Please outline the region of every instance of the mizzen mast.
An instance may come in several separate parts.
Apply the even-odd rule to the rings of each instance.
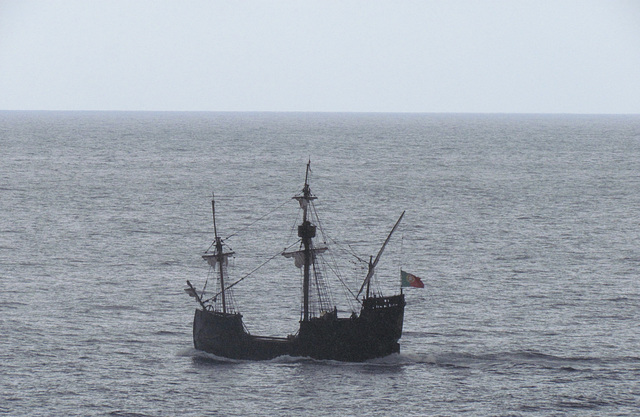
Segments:
[[[371,279],[374,275],[375,269],[387,244],[400,223],[406,211],[403,211],[391,230],[378,253],[375,259],[370,258],[368,268],[368,272],[357,295],[356,294],[356,299],[359,297],[366,285],[366,298],[369,298],[370,286]]]

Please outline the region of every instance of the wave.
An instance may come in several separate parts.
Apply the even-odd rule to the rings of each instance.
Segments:
[[[224,364],[228,364],[248,362],[248,361],[233,359],[222,357],[192,348],[186,348],[177,352],[177,356],[184,357],[191,357],[195,362],[199,363]]]
[[[152,417],[149,415],[140,413],[130,412],[119,410],[115,410],[117,411],[113,411],[108,414],[109,416],[118,417]]]
[[[181,335],[184,333],[180,332],[164,330],[160,330],[153,333],[153,335],[162,336],[172,336]]]
[[[109,311],[135,311],[139,310],[139,307],[130,305],[97,305],[92,309],[94,310]]]
[[[600,358],[582,357],[564,357],[556,356],[535,351],[525,350],[523,351],[487,353],[485,354],[453,353],[436,355],[436,363],[455,362],[453,363],[468,364],[506,363],[513,364],[540,364],[576,362],[599,362]]]
[[[16,301],[8,301],[6,302],[0,302],[0,309],[8,308],[11,309],[17,309],[24,306],[26,306],[29,304],[25,303]]]

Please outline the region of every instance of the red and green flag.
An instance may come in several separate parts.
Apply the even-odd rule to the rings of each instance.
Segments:
[[[424,285],[420,278],[414,275],[401,270],[401,287],[409,287],[424,288]]]

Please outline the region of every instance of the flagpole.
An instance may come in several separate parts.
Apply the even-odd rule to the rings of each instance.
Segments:
[[[402,277],[402,269],[404,261],[404,253],[403,249],[404,237],[404,233],[402,233],[401,238],[401,246],[400,265],[400,273]],[[403,291],[402,280],[401,281],[400,291],[401,289],[401,295],[403,295]]]

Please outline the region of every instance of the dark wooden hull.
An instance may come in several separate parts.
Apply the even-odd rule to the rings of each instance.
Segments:
[[[193,331],[195,348],[218,356],[235,359],[256,360],[265,360],[284,355],[322,359],[357,362],[386,356],[401,351],[397,340],[401,338],[405,303],[403,294],[390,297],[374,297],[364,300],[360,315],[349,318],[338,318],[336,314],[327,314],[322,317],[300,322],[300,329],[297,335],[283,338],[253,336],[246,331],[240,314],[228,314],[199,310],[195,312]]]
[[[286,338],[278,338],[254,336],[245,331],[241,314],[225,314],[197,309],[195,313],[193,328],[194,344],[195,348],[218,356],[235,359],[258,360],[265,360],[284,355],[290,355],[292,350],[291,345],[293,340]]]

